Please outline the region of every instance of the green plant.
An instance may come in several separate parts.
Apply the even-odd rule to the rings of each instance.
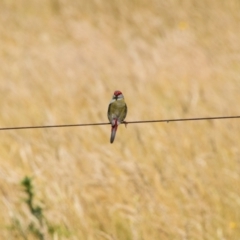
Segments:
[[[25,201],[32,215],[37,219],[38,225],[36,226],[37,225],[33,222],[32,221],[28,227],[29,231],[35,235],[38,239],[43,240],[44,240],[44,234],[43,230],[44,226],[44,221],[45,217],[44,216],[42,207],[38,206],[39,205],[34,206],[33,202],[34,198],[34,193],[33,189],[32,178],[26,176],[22,181],[21,184],[24,188],[24,191],[27,195],[27,199],[26,197]]]
[[[26,197],[24,200],[32,216],[34,217],[26,227],[23,226],[18,218],[13,218],[12,221],[12,225],[10,228],[11,231],[14,232],[18,239],[20,237],[25,240],[27,240],[30,235],[35,237],[36,239],[43,240],[47,239],[47,235],[48,235],[52,236],[57,234],[59,236],[69,237],[70,233],[68,229],[64,227],[50,223],[46,218],[42,207],[34,204],[35,195],[33,183],[33,179],[27,176],[21,181],[21,186],[23,187],[23,191],[26,193]]]

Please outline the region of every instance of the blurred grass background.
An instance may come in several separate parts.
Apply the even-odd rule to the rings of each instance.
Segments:
[[[239,115],[240,89],[240,4],[238,0],[187,1],[131,0],[113,1],[93,0],[88,1],[42,0],[1,0],[0,5],[0,94],[1,105],[0,127],[35,125],[107,122],[107,108],[114,90],[122,90],[128,106],[127,121],[192,117]],[[69,230],[67,235],[62,230],[46,239],[117,239],[121,240],[156,239],[229,239],[238,240],[240,235],[240,120],[232,120],[132,125],[120,127],[113,145],[109,144],[110,126],[14,131],[2,131],[0,139],[0,192],[1,196],[0,213],[0,239],[22,239],[9,229],[13,218],[18,218],[24,230],[31,220],[31,215],[22,201],[23,194],[19,183],[26,175],[34,177],[36,197],[43,206],[48,220]]]

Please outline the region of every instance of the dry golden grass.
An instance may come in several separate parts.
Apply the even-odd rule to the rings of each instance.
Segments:
[[[127,120],[139,120],[230,115],[239,114],[240,91],[240,46],[239,15],[240,5],[238,0],[186,1],[131,0],[115,1],[94,0],[88,1],[40,0],[3,0],[0,4],[0,92],[1,108],[0,127],[12,126],[101,122],[107,122],[106,112],[113,90],[120,89],[124,94],[129,110]],[[68,229],[69,233],[57,232],[52,239],[112,239],[116,240],[179,239],[193,240],[212,239],[225,239],[238,240],[240,235],[240,120],[213,121],[130,125],[120,127],[113,145],[109,144],[110,126],[36,130],[2,131],[0,139],[0,187],[1,193],[0,216],[0,239],[22,239],[9,230],[13,218],[18,218],[24,229],[33,219],[22,200],[24,195],[19,184],[26,175],[33,176],[37,200],[43,205],[46,217],[50,222]]]

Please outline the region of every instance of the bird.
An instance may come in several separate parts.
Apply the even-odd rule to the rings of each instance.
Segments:
[[[116,132],[119,124],[123,123],[125,118],[127,114],[127,106],[125,102],[124,97],[121,91],[117,90],[116,90],[113,95],[112,99],[109,104],[108,109],[107,115],[110,123],[111,125],[111,130],[110,143],[113,143],[115,138]],[[126,125],[126,122],[125,123]]]

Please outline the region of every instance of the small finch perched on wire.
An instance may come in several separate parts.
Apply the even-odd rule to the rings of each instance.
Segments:
[[[114,143],[113,142],[115,138],[116,132],[119,124],[121,124],[124,120],[127,114],[127,106],[124,100],[124,96],[123,96],[122,92],[117,90],[117,91],[114,92],[112,99],[110,102],[107,115],[112,127],[111,132],[110,143]]]

